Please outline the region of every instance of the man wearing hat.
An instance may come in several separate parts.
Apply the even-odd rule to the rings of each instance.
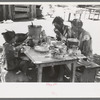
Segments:
[[[92,39],[89,33],[82,28],[83,24],[83,22],[82,21],[78,19],[75,19],[69,22],[71,22],[71,29],[69,30],[70,32],[69,33],[69,37],[73,38],[77,38],[80,42],[79,44],[79,48],[81,51],[81,53],[88,57],[91,57],[92,53]]]
[[[81,53],[85,55],[90,62],[92,59],[91,60],[92,56],[92,39],[90,35],[87,31],[82,28],[83,24],[83,22],[79,19],[73,19],[71,22],[70,20],[71,24],[71,28],[70,28],[68,33],[70,34],[68,34],[70,38],[77,38],[79,41],[79,48],[81,51]],[[83,66],[79,65],[82,67],[78,67],[75,69],[79,72],[83,73],[85,70],[85,66]],[[81,78],[82,76],[81,77],[79,73],[78,77],[77,74],[75,75],[80,79],[78,81],[84,80]]]

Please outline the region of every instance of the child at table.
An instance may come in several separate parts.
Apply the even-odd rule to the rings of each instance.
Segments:
[[[21,38],[16,37],[16,35],[14,31],[9,31],[2,33],[2,34],[6,42],[3,44],[3,50],[4,48],[3,52],[3,56],[4,60],[3,65],[4,71],[5,69],[7,73],[4,74],[6,74],[5,77],[5,81],[8,82],[14,82],[12,81],[19,82],[26,82],[30,80],[28,78],[27,75],[28,68],[30,65],[28,57],[27,60],[22,58],[21,59],[21,55],[19,55],[19,50],[20,52],[21,48],[22,47],[18,46],[20,44],[17,44],[17,40],[22,38],[20,37]],[[21,42],[25,40],[27,38],[26,35],[22,35],[26,37],[21,37],[24,39],[19,41],[21,41]],[[14,78],[15,79],[11,79],[10,77]],[[19,77],[21,78],[18,78]]]

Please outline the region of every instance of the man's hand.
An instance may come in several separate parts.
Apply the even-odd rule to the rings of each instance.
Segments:
[[[57,36],[61,36],[61,34],[58,29],[54,29],[55,32]]]
[[[62,36],[61,39],[62,42],[65,42],[66,41],[66,37]]]

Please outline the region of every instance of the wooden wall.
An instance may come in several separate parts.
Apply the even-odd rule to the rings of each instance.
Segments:
[[[0,19],[5,20],[9,19],[13,20],[26,19],[32,19],[36,18],[36,5],[1,5],[0,8]]]
[[[3,7],[4,6],[0,5],[0,21],[4,20],[3,19]]]

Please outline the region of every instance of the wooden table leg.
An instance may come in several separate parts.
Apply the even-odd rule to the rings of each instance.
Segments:
[[[75,77],[76,67],[76,63],[77,62],[71,64],[71,70],[72,74],[71,78],[71,82],[75,82]]]
[[[38,71],[37,78],[37,82],[42,82],[42,69],[44,69],[40,66],[38,66]]]

